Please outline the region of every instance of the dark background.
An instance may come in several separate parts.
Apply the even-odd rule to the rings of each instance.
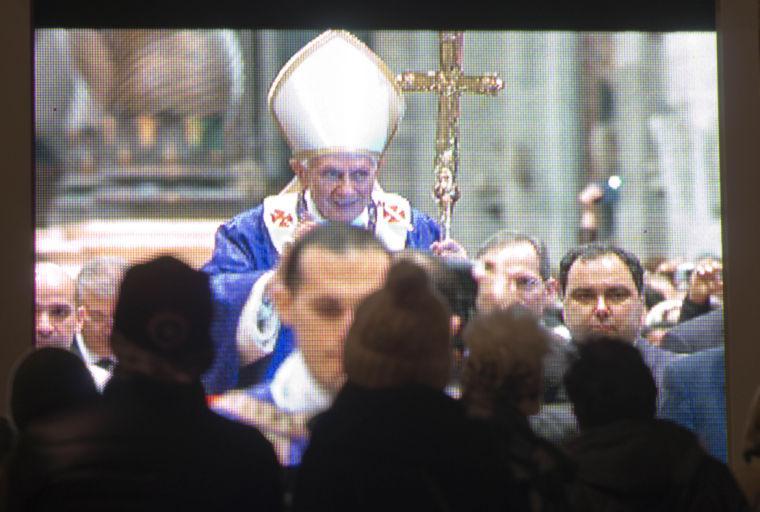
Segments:
[[[211,27],[246,28],[322,28],[337,27],[353,29],[369,28],[424,29],[481,29],[632,30],[666,31],[671,30],[715,30],[715,2],[711,0],[648,0],[633,2],[610,0],[584,0],[574,1],[544,0],[513,2],[469,2],[421,0],[374,2],[326,0],[247,1],[239,0],[203,1],[199,0],[178,1],[144,0],[107,2],[38,0],[33,3],[33,22],[35,27],[96,27],[125,28],[144,27],[207,28]]]

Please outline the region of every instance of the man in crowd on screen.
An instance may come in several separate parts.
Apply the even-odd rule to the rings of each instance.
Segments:
[[[517,303],[531,311],[538,319],[542,319],[557,298],[558,283],[551,277],[549,255],[544,242],[524,234],[508,230],[502,230],[490,237],[478,250],[473,273],[479,285],[476,306],[479,313],[488,313],[498,310],[504,310]],[[569,338],[569,334],[564,330],[555,330],[558,335]]]
[[[73,279],[63,268],[56,264],[48,262],[42,262],[35,265],[35,348],[54,347],[68,349],[74,341],[74,336],[78,328],[75,310],[75,284]]]
[[[83,359],[91,373],[100,391],[111,377],[116,360],[111,347],[110,339],[113,323],[113,316],[121,280],[128,266],[127,262],[121,258],[108,256],[100,256],[90,260],[83,265],[76,278],[75,295],[77,319],[80,327],[71,348],[73,352]]]
[[[643,293],[643,268],[635,255],[619,247],[608,244],[592,243],[570,250],[563,258],[560,264],[560,285],[563,296],[563,317],[572,337],[572,343],[579,345],[593,338],[603,336],[619,339],[633,344],[639,351],[654,377],[661,400],[664,367],[679,356],[651,344],[640,336],[646,312]]]
[[[295,348],[278,368],[270,382],[255,385],[247,390],[234,390],[211,398],[212,408],[220,414],[258,427],[273,443],[282,464],[297,465],[307,444],[306,421],[328,408],[344,382],[343,349],[345,337],[353,319],[354,310],[365,297],[382,286],[391,258],[388,251],[379,240],[366,230],[340,223],[328,223],[312,230],[296,240],[284,257],[273,279],[273,298],[278,316],[292,328],[295,336]]]
[[[473,274],[478,283],[478,292],[476,300],[477,314],[488,314],[497,311],[505,311],[512,306],[519,304],[525,308],[547,328],[546,320],[557,296],[558,283],[551,276],[548,252],[543,242],[521,233],[505,230],[495,234],[485,242],[478,252]],[[543,358],[542,379],[542,402],[539,412],[528,417],[535,434],[556,443],[561,443],[576,433],[577,427],[562,384],[562,378],[570,363],[572,350],[568,345],[569,334],[566,327],[561,324],[552,328],[547,339],[547,350]]]
[[[295,54],[277,76],[269,92],[268,104],[293,154],[289,164],[296,175],[289,186],[278,195],[265,198],[262,204],[233,218],[218,229],[213,256],[203,269],[211,276],[215,307],[213,334],[217,352],[214,364],[203,380],[208,392],[217,393],[237,386],[240,368],[270,356],[262,379],[269,380],[293,347],[292,330],[282,327],[272,307],[270,284],[274,269],[286,247],[316,225],[325,221],[342,222],[360,227],[375,235],[389,250],[396,251],[407,247],[427,249],[442,255],[467,256],[461,246],[453,240],[439,241],[440,229],[435,221],[413,208],[404,197],[385,192],[376,182],[383,155],[395,132],[404,110],[404,101],[393,74],[371,50],[349,33],[331,30],[320,35]]]
[[[476,263],[473,268],[473,275],[478,283],[478,291],[476,301],[476,310],[480,315],[505,310],[518,303],[529,311],[547,327],[545,318],[557,297],[557,281],[551,277],[548,252],[544,243],[529,236],[504,229],[488,239],[478,251]],[[549,338],[548,351],[544,360],[544,402],[558,401],[564,372],[568,363],[568,351],[566,344],[569,333],[564,325],[557,325],[551,329],[552,334]]]

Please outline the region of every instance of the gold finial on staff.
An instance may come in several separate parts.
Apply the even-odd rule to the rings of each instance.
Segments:
[[[458,172],[459,98],[462,93],[470,93],[494,95],[504,88],[503,80],[496,74],[473,76],[464,75],[462,70],[463,32],[440,32],[440,70],[423,72],[406,71],[396,76],[396,81],[404,92],[432,92],[437,94],[439,98],[436,137],[436,155],[434,163],[435,181],[433,192],[439,211],[439,221],[442,232],[442,241],[451,238],[451,224],[454,206],[461,195],[456,181]]]

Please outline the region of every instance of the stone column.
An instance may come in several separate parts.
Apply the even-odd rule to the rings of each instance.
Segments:
[[[616,129],[619,136],[619,169],[622,182],[616,213],[616,242],[638,255],[642,262],[649,257],[668,253],[669,241],[666,225],[667,206],[660,182],[660,163],[657,156],[651,125],[654,116],[662,112],[664,99],[662,35],[652,34],[625,33],[617,36],[617,71],[614,76]]]

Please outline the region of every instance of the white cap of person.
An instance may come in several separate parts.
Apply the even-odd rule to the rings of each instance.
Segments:
[[[357,153],[377,157],[382,155],[393,136],[404,111],[404,102],[401,90],[395,81],[394,75],[380,58],[352,34],[341,30],[328,30],[311,41],[294,55],[282,69],[271,86],[268,99],[269,106],[296,159],[305,159],[326,154],[343,153]]]

